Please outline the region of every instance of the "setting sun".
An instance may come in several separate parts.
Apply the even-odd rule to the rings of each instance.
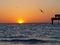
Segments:
[[[22,19],[18,19],[18,23],[24,23],[24,20]]]

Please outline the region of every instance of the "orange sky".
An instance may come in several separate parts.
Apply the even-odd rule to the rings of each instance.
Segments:
[[[42,22],[51,22],[50,18],[51,20],[51,17],[54,17],[54,14],[59,13],[60,13],[60,0],[0,0],[0,23],[17,23],[17,20],[22,18],[23,20],[24,18],[24,23],[30,23],[35,22],[33,23],[37,22],[39,23]],[[45,12],[43,13],[42,14],[40,10],[39,10],[39,8],[43,10]]]

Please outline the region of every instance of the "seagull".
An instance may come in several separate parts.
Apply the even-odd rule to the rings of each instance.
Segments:
[[[45,12],[41,9],[38,9],[43,13]]]

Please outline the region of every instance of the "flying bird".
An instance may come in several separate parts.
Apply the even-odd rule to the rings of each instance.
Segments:
[[[44,12],[42,9],[38,9],[42,12],[40,13],[44,13]]]

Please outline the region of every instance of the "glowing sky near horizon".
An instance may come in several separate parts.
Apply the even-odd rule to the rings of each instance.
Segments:
[[[17,20],[22,19],[20,18],[24,19],[25,23],[26,23],[39,22],[37,23],[42,22],[51,22],[50,18],[51,19],[52,16],[53,18],[55,13],[56,15],[58,13],[59,15],[60,11],[60,0],[0,0],[0,23],[17,23]],[[45,12],[43,13],[42,14],[40,10],[39,10],[39,8],[43,10]]]

